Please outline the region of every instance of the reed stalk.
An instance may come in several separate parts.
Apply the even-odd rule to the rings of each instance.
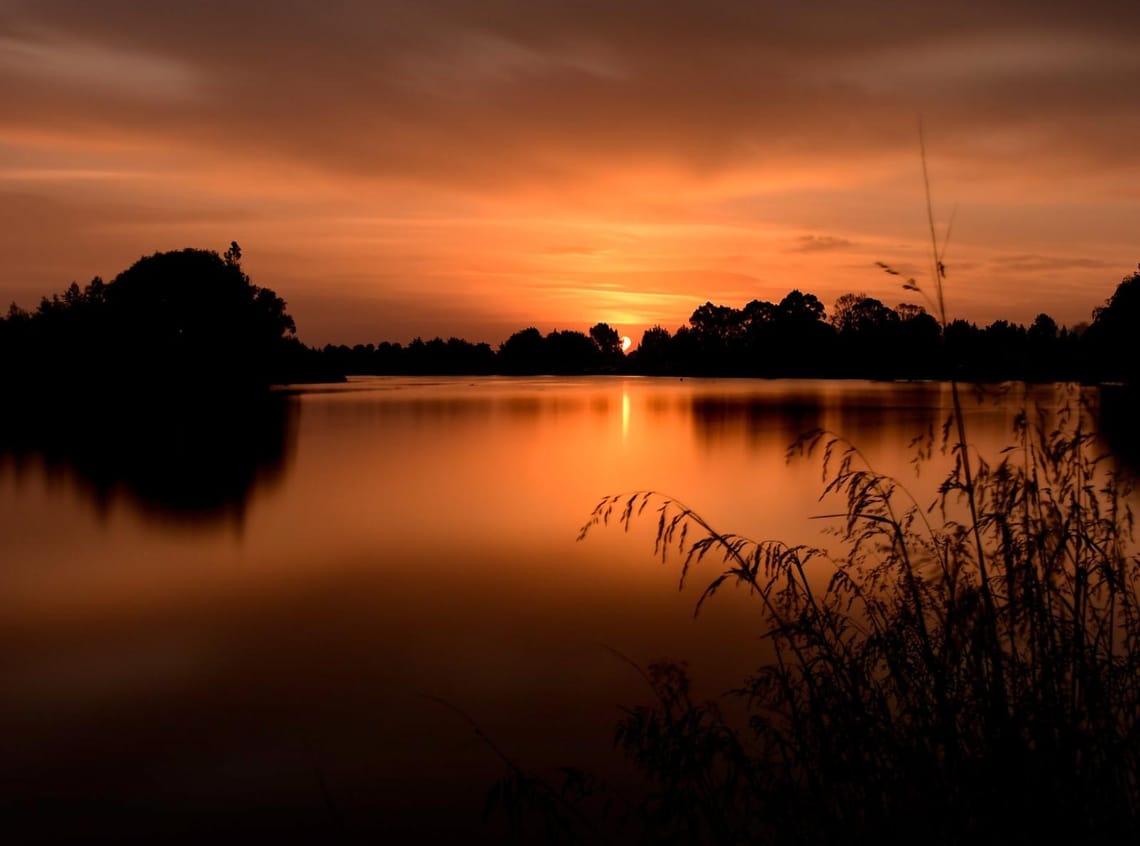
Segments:
[[[951,407],[940,444],[951,465],[933,502],[918,504],[899,481],[876,471],[855,447],[829,431],[808,432],[793,444],[789,454],[822,459],[826,494],[842,496],[842,553],[834,558],[817,549],[720,532],[697,512],[673,498],[648,490],[606,497],[595,507],[580,536],[610,523],[627,527],[651,513],[657,517],[656,554],[677,556],[683,586],[697,561],[718,559],[724,567],[699,595],[697,611],[726,583],[745,587],[757,600],[757,612],[775,655],[732,693],[748,704],[749,724],[729,726],[713,706],[692,701],[683,665],[652,664],[645,674],[657,702],[628,711],[618,728],[617,741],[640,768],[648,785],[639,820],[649,837],[701,842],[846,842],[866,836],[888,841],[922,839],[946,843],[1140,832],[1140,558],[1132,550],[1131,484],[1097,450],[1086,398],[1072,393],[1057,413],[1025,408],[1016,418],[1010,447],[989,459],[973,452],[957,380],[950,382]],[[947,327],[944,257],[949,235],[937,238],[923,135],[920,127],[933,297],[911,278],[905,287],[924,293]]]

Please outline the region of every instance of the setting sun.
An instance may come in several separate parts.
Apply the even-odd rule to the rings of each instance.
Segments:
[[[632,344],[632,339],[628,336],[622,336],[621,341],[621,348],[623,352],[628,352]]]

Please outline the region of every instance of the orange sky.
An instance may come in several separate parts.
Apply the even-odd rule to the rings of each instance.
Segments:
[[[939,5],[897,2],[617,2],[518,0],[302,3],[45,0],[0,0],[0,301],[33,307],[41,296],[100,274],[109,279],[144,253],[191,246],[222,250],[236,238],[254,281],[283,295],[306,343],[380,341],[454,335],[496,343],[523,326],[583,329],[602,319],[637,339],[645,325],[678,326],[704,300],[738,306],[754,298],[777,300],[793,287],[816,293],[829,306],[845,291],[864,291],[893,305],[907,298],[895,279],[875,270],[876,259],[921,274],[926,234],[916,123],[925,119],[937,217],[944,223],[957,208],[947,262],[951,316],[1028,321],[1042,309],[1068,325],[1087,318],[1140,259],[1140,6],[1133,2],[963,2]]]

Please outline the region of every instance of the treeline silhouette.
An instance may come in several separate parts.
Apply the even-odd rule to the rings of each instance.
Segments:
[[[893,307],[862,293],[844,294],[828,313],[817,296],[794,289],[776,303],[756,299],[739,308],[705,302],[674,332],[657,325],[645,331],[636,349],[625,355],[618,331],[602,322],[588,331],[557,330],[544,335],[533,326],[517,331],[497,347],[456,338],[309,348],[300,342],[284,301],[269,289],[253,285],[240,266],[241,250],[235,242],[225,253],[191,249],[157,254],[141,259],[107,285],[97,277],[84,290],[74,283],[62,294],[44,298],[31,313],[13,305],[0,321],[0,374],[10,389],[103,392],[109,387],[195,389],[211,392],[249,391],[280,383],[341,380],[345,374],[439,375],[620,373],[644,375],[915,379],[1136,382],[1133,328],[1140,320],[1140,270],[1125,278],[1105,305],[1092,311],[1090,322],[1069,328],[1042,312],[1027,326],[999,319],[985,326],[957,319],[944,327],[921,306],[904,303]]]
[[[893,308],[860,292],[842,295],[829,314],[817,296],[794,289],[777,303],[754,300],[739,308],[707,302],[694,310],[687,323],[672,332],[658,325],[646,330],[637,349],[623,355],[619,334],[605,323],[596,324],[588,333],[565,330],[544,335],[533,326],[513,334],[496,349],[456,338],[347,346],[328,345],[319,351],[327,369],[348,374],[564,374],[619,373],[641,375],[913,379],[1136,382],[1137,356],[1133,353],[1132,328],[1140,323],[1140,270],[1125,278],[1105,305],[1092,311],[1090,322],[1069,328],[1042,312],[1027,326],[999,319],[985,326],[963,320],[951,321],[945,328],[921,306],[904,303]]]
[[[418,338],[405,346],[398,343],[360,344],[352,347],[328,345],[319,351],[329,369],[349,374],[392,375],[523,375],[604,373],[629,372],[627,358],[622,354],[621,338],[616,330],[603,322],[592,327],[588,334],[573,330],[553,331],[544,336],[533,326],[513,334],[495,350],[487,343],[473,343],[459,338],[423,340]]]

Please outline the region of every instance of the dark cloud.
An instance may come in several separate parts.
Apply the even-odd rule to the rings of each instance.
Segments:
[[[199,3],[48,1],[10,4],[0,21],[3,123],[90,127],[221,146],[250,157],[270,155],[356,176],[488,185],[572,182],[635,156],[702,175],[739,168],[774,169],[805,153],[854,160],[912,146],[914,115],[925,112],[948,148],[967,149],[999,136],[1009,143],[1007,159],[1029,149],[1044,157],[1085,161],[1107,157],[1136,164],[1134,130],[1140,129],[1140,56],[1134,48],[1140,13],[1126,4],[961,3],[935,10],[932,4],[723,2],[719,3],[483,2]],[[48,75],[27,57],[68,55],[75,63]],[[67,85],[86,69],[85,85]]]

